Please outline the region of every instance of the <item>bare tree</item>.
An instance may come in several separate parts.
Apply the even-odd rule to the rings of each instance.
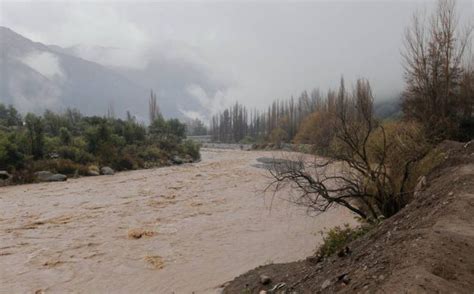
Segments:
[[[463,33],[459,28],[458,23],[459,19],[456,13],[455,0],[439,0],[436,11],[427,19],[418,14],[414,15],[411,27],[407,28],[405,36],[405,49],[402,54],[405,73],[406,87],[402,101],[402,105],[405,116],[423,123],[426,129],[434,136],[442,138],[447,137],[446,133],[452,132],[456,127],[460,104],[457,98],[463,70],[461,63],[467,47],[471,40],[471,29],[467,28]]]
[[[150,124],[154,122],[156,120],[162,117],[159,107],[157,103],[156,93],[152,92],[154,91],[152,89],[151,92],[149,102],[149,116]]]
[[[459,102],[461,109],[461,114],[460,112],[461,120],[460,131],[461,135],[460,140],[467,141],[474,138],[474,116],[473,118],[474,110],[474,56],[470,50],[463,65],[463,73],[461,79],[459,98]]]
[[[335,205],[340,205],[350,210],[371,223],[381,216],[388,217],[400,210],[408,201],[406,185],[413,168],[413,164],[423,158],[428,149],[421,146],[415,150],[411,150],[411,153],[403,163],[401,176],[397,177],[389,171],[393,168],[387,160],[387,154],[389,147],[384,127],[373,118],[373,98],[369,83],[363,80],[359,80],[351,97],[346,91],[343,79],[337,97],[334,125],[336,132],[336,143],[334,148],[333,159],[305,161],[301,158],[296,161],[288,161],[287,165],[275,167],[270,170],[273,180],[270,186],[278,190],[287,185],[291,186],[297,193],[297,197],[293,200],[298,204],[302,205],[315,212],[323,212]],[[372,147],[371,142],[374,136],[381,137],[381,142],[377,148]]]
[[[250,115],[246,107],[241,104],[237,103],[220,113],[218,113],[211,118],[210,131],[214,140],[224,142],[238,142],[248,136],[256,140],[272,140],[276,134],[286,133],[284,141],[289,142],[293,140],[304,120],[311,115],[321,101],[317,91],[313,91],[311,99],[306,91],[303,91],[297,100],[292,97],[286,100],[274,100],[266,112],[250,111]]]

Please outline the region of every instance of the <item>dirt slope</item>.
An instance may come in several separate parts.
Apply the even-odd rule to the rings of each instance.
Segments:
[[[235,279],[227,285],[223,293],[259,293],[262,289],[269,290],[279,283],[284,283],[283,287],[274,293],[428,293],[474,293],[474,142],[467,144],[452,142],[445,142],[438,147],[445,153],[445,161],[427,177],[427,187],[407,207],[362,238],[350,244],[351,255],[344,257],[333,257],[323,262],[315,263],[309,259],[291,263],[270,265],[257,268]],[[267,275],[273,280],[269,285],[263,286],[259,278],[261,274]]]

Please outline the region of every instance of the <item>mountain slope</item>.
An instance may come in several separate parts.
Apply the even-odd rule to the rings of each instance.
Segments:
[[[165,41],[146,48],[136,49],[112,47],[78,45],[66,48],[62,48],[55,46],[50,47],[57,51],[95,62],[114,70],[142,88],[153,89],[157,94],[160,107],[164,114],[168,116],[181,117],[192,112],[202,117],[206,117],[220,102],[221,95],[229,85],[220,78],[215,77],[205,58],[200,54],[198,49],[179,42],[171,41]]]
[[[69,107],[77,108],[89,115],[104,115],[111,104],[117,115],[121,116],[128,110],[142,119],[146,119],[148,90],[139,86],[115,71],[99,64],[66,54],[49,46],[29,40],[7,28],[0,26],[0,71],[1,75],[0,86],[0,101],[7,104],[12,104],[22,111],[29,111],[40,112],[47,108],[59,110]]]

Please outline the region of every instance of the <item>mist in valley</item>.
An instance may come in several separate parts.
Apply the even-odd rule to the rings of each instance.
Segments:
[[[76,107],[87,114],[104,114],[109,104],[113,103],[118,115],[123,116],[128,109],[141,119],[146,120],[146,109],[139,104],[145,104],[150,88],[157,92],[165,116],[172,117],[210,119],[211,115],[237,101],[253,108],[264,109],[275,99],[286,99],[317,88],[323,91],[337,88],[341,75],[350,81],[363,77],[371,81],[377,101],[397,100],[403,88],[403,71],[400,59],[404,29],[415,11],[430,8],[431,2],[388,1],[384,2],[336,2],[276,3],[272,2],[174,3],[147,2],[87,3],[35,2],[21,3],[2,1],[1,25],[30,40],[47,45],[27,44],[18,38],[6,36],[13,33],[2,28],[2,69],[19,77],[1,84],[2,100],[23,110],[41,112],[47,107],[61,111],[68,107]],[[472,18],[472,2],[460,1],[460,10],[468,12],[462,15],[467,19]],[[52,65],[62,74],[60,79],[42,74],[49,71]],[[49,64],[33,61],[48,55]],[[31,64],[41,65],[45,69],[40,69]]]

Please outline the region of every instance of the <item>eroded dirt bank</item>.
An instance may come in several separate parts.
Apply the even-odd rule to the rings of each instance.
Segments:
[[[39,290],[49,293],[77,292],[86,293],[106,292],[111,293],[214,293],[219,285],[258,265],[274,262],[286,262],[303,258],[311,254],[321,238],[319,232],[329,227],[353,221],[352,216],[342,211],[334,210],[318,217],[308,217],[302,209],[271,195],[264,196],[262,190],[268,181],[265,170],[253,167],[258,157],[264,156],[271,157],[275,153],[226,150],[203,150],[203,159],[200,163],[150,170],[126,172],[108,176],[82,178],[61,183],[46,183],[0,188],[0,293],[33,293]]]
[[[262,266],[233,279],[223,293],[258,293],[273,288],[280,283],[284,286],[274,293],[440,293],[474,293],[474,140],[467,144],[446,141],[437,148],[442,153],[444,160],[427,178],[427,187],[408,206],[360,239],[349,244],[350,253],[346,256],[335,256],[319,263],[311,259],[295,262]],[[263,274],[270,276],[273,281],[267,285],[262,285],[259,277]]]

